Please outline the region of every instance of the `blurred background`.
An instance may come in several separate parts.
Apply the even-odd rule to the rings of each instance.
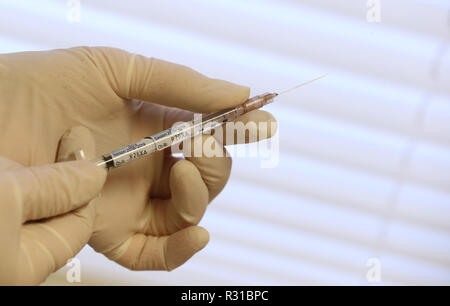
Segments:
[[[109,0],[51,1],[0,0],[0,53],[79,46],[111,46],[187,65],[207,75],[250,86],[254,94],[286,88],[324,73],[330,74],[327,78],[282,96],[268,108],[279,121],[279,162],[274,168],[262,168],[259,158],[236,158],[230,184],[209,208],[201,224],[211,232],[211,240],[208,246],[184,265],[173,272],[130,272],[86,247],[77,257],[81,262],[81,284],[204,285],[287,285],[450,284],[450,0],[263,0],[113,1]],[[65,278],[69,267],[64,267],[48,279],[46,284],[70,285]]]

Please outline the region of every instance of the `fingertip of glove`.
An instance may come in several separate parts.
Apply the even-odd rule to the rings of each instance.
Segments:
[[[197,236],[197,238],[199,242],[199,246],[201,246],[199,250],[203,249],[208,243],[210,239],[210,235],[208,231],[204,228],[199,226],[196,226]]]
[[[104,184],[106,180],[107,175],[107,171],[103,168],[97,166],[93,163],[91,161],[85,160],[78,160],[74,161],[67,162],[67,163],[71,163],[80,170],[87,175],[87,180],[88,178],[89,183],[97,183],[98,188],[101,189],[101,188]]]
[[[193,254],[194,254],[198,252],[204,248],[208,243],[210,239],[210,237],[209,233],[205,228],[198,226],[192,226],[190,229],[190,236],[192,243],[191,245]]]
[[[238,100],[243,102],[249,98],[250,92],[250,88],[246,86],[236,84],[232,83],[232,84],[234,88],[235,94]]]
[[[243,103],[249,98],[250,92],[250,88],[248,87],[225,81],[222,81],[223,83],[222,91],[218,98],[223,100],[217,103],[218,108],[213,111],[219,110],[224,108],[233,107]]]
[[[198,226],[191,226],[180,231],[169,238],[167,247],[166,264],[167,271],[171,271],[185,263],[189,259],[195,254],[201,250],[206,246],[209,241],[209,234],[207,230],[202,227]]]
[[[68,161],[76,159],[91,159],[95,157],[95,142],[91,132],[89,129],[83,126],[76,126],[67,130],[63,135],[61,139],[57,156],[57,161]],[[77,157],[77,153],[83,153],[83,157],[78,156]]]
[[[275,135],[278,129],[278,123],[274,116],[271,113],[264,110],[258,110],[254,112],[259,114],[259,122],[265,122],[266,124],[267,125],[262,125],[258,128],[262,129],[266,128],[267,129],[265,135],[267,135],[267,138],[270,138]]]
[[[244,101],[248,99],[250,95],[250,89],[249,87],[240,85],[242,94],[242,98]]]

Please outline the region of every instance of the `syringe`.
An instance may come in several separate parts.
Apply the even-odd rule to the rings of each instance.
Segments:
[[[326,76],[325,74],[319,77],[300,84],[279,93],[267,93],[255,96],[247,100],[242,104],[230,109],[220,111],[206,116],[199,120],[194,120],[176,125],[152,136],[146,137],[126,147],[119,149],[92,161],[98,166],[107,169],[116,168],[132,161],[138,159],[155,152],[164,150],[172,146],[203,133],[208,132],[228,122],[236,119],[240,116],[251,111],[258,109],[272,102],[274,98],[278,95],[313,82]]]

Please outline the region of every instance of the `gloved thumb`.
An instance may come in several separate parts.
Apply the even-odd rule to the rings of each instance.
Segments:
[[[57,162],[71,161],[76,160],[91,160],[95,158],[96,152],[96,148],[94,139],[92,134],[88,128],[81,126],[73,127],[65,132],[61,139],[57,156]]]
[[[35,170],[36,175],[32,180],[34,192],[44,192],[40,195],[36,195],[31,192],[27,199],[26,203],[31,203],[39,197],[42,202],[38,205],[28,207],[28,219],[36,219],[55,216],[38,222],[28,222],[23,227],[21,241],[23,248],[24,258],[28,258],[28,264],[21,264],[21,282],[30,283],[40,283],[52,272],[66,264],[67,260],[75,256],[86,244],[91,236],[95,214],[95,200],[103,185],[106,175],[105,170],[99,169],[88,161],[72,161],[70,162],[62,162]],[[95,154],[95,143],[88,129],[81,127],[71,129],[62,137],[57,160],[67,160],[75,157],[82,147],[84,158],[92,158]],[[34,272],[34,278],[25,277],[31,268]],[[41,173],[47,171],[46,176]],[[43,190],[36,189],[43,186]]]
[[[89,129],[83,126],[77,126],[68,130],[61,139],[57,157],[57,162],[76,160],[93,160],[96,156],[96,145],[92,134]],[[89,204],[77,211],[77,215],[85,219],[88,224],[92,225],[95,217],[96,209],[96,201],[92,200]]]
[[[63,214],[83,206],[96,196],[102,188],[106,179],[106,171],[85,160],[64,162],[41,166],[29,167],[16,170],[12,172],[15,182],[18,198],[22,201],[23,221],[36,220]]]
[[[93,160],[96,156],[96,151],[94,138],[90,130],[83,126],[77,126],[66,131],[61,139],[58,152],[56,159],[58,162],[76,160]],[[89,204],[81,208],[76,211],[77,216],[86,220],[86,224],[93,227],[96,210],[96,202],[94,198]]]

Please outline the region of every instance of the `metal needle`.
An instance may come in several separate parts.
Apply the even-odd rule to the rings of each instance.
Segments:
[[[318,77],[305,82],[297,85],[288,89],[282,91],[278,93],[278,95],[283,94],[287,92],[303,86],[311,83],[327,76],[327,74],[325,74],[323,75]]]

